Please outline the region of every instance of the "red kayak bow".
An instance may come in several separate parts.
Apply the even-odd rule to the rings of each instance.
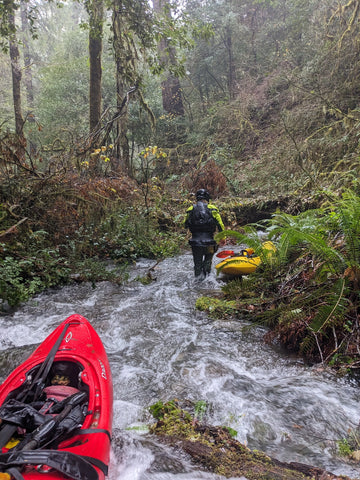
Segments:
[[[113,391],[111,371],[104,347],[98,335],[88,320],[80,315],[75,314],[63,321],[41,344],[26,361],[15,369],[0,387],[0,416],[14,413],[13,422],[3,421],[0,427],[0,444],[2,448],[0,455],[0,471],[12,479],[39,480],[60,480],[64,479],[83,480],[104,480],[107,474],[109,461],[113,410]],[[69,381],[70,397],[59,402],[56,398],[52,399],[54,405],[44,415],[38,405],[46,395],[46,388],[51,391],[51,385],[57,371],[65,373]],[[16,413],[17,406],[22,407],[22,417]],[[36,427],[33,432],[29,429],[33,423]],[[57,375],[60,380],[65,376]]]

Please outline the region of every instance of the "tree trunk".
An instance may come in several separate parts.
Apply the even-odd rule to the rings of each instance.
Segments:
[[[32,114],[34,105],[34,97],[33,86],[32,71],[31,66],[32,62],[29,45],[29,29],[28,12],[27,3],[23,0],[21,2],[21,17],[23,49],[23,54],[25,70],[25,82],[27,105],[27,110],[29,114]]]
[[[229,25],[226,29],[225,38],[225,43],[227,51],[228,57],[228,83],[229,99],[231,100],[235,98],[236,89],[235,72],[235,65],[233,53],[233,49],[232,36],[231,28]]]
[[[183,116],[185,112],[184,111],[182,91],[179,78],[173,75],[168,75],[166,79],[162,83],[162,96],[163,108],[168,113],[177,116]],[[159,44],[158,47],[160,54],[161,61],[166,65],[175,65],[175,52],[174,48],[170,47],[166,39],[162,39]],[[170,6],[167,0],[153,0],[154,11],[157,13],[164,13],[169,16],[171,15]]]
[[[18,135],[22,135],[24,122],[22,114],[21,99],[21,80],[22,78],[20,64],[20,56],[17,42],[15,34],[10,37],[9,44],[9,50],[11,62],[12,76],[13,95],[13,99],[15,119],[15,130]],[[9,24],[15,29],[15,18],[13,13],[9,15]]]
[[[117,161],[113,165],[114,170],[122,169],[125,173],[130,173],[130,150],[127,136],[128,120],[128,112],[127,105],[121,110],[121,106],[124,100],[126,88],[124,79],[126,78],[125,72],[127,59],[125,53],[126,49],[123,43],[122,32],[121,6],[117,0],[113,10],[113,40],[116,71],[116,99],[117,109],[121,111],[116,121],[116,138],[114,144]]]
[[[89,44],[90,74],[89,102],[90,114],[89,120],[90,132],[94,131],[98,125],[101,117],[102,95],[102,63],[101,59],[102,53],[102,44],[103,24],[104,8],[102,0],[93,0],[87,4],[87,9],[90,17]]]
[[[31,68],[32,60],[29,45],[29,32],[30,32],[28,16],[28,5],[26,1],[22,0],[20,5],[21,13],[22,38],[23,44],[23,54],[25,70],[25,76],[24,80],[26,93],[26,98],[27,102],[26,109],[26,115],[27,121],[31,124],[35,124],[34,109],[34,92],[33,87],[32,66]],[[36,152],[36,147],[35,143],[30,140],[30,156],[34,155]]]
[[[169,75],[161,84],[162,88],[162,101],[164,110],[168,113],[177,116],[183,116],[185,112],[184,111],[182,92],[179,79],[173,75]]]

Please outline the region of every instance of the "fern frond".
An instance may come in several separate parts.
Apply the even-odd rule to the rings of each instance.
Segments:
[[[338,223],[338,227],[344,237],[347,249],[347,258],[349,266],[359,265],[360,261],[360,197],[352,191],[348,190],[342,194],[342,198],[334,205],[335,217]]]
[[[329,303],[322,305],[318,310],[316,314],[309,327],[314,333],[325,332],[326,328],[330,323],[330,322],[335,320],[336,318],[343,317],[346,311],[347,305],[347,300],[345,296],[347,292],[346,284],[345,279],[341,278],[335,282],[333,292],[330,292],[328,297]]]
[[[278,254],[280,259],[284,262],[296,251],[300,254],[299,248],[305,250],[313,255],[319,260],[328,264],[330,270],[335,273],[340,273],[344,271],[346,264],[342,254],[328,243],[328,227],[325,218],[323,209],[318,209],[305,212],[297,216],[281,213],[275,214],[272,221],[274,224],[270,234],[279,236],[278,247]]]
[[[248,225],[243,228],[243,233],[231,230],[225,230],[216,234],[214,238],[215,238],[216,242],[226,238],[235,238],[238,244],[245,244],[250,247],[256,249],[260,247],[262,243],[255,229],[252,225]]]
[[[300,345],[300,352],[305,355],[307,355],[314,351],[317,347],[316,339],[315,339],[314,335],[309,335],[304,338]]]

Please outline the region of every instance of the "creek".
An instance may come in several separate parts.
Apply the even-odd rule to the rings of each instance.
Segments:
[[[294,461],[322,467],[336,474],[360,479],[360,466],[336,455],[335,443],[360,421],[360,388],[354,381],[336,376],[319,368],[305,365],[300,359],[284,354],[279,347],[263,344],[265,330],[238,319],[214,320],[195,309],[196,297],[220,291],[221,282],[213,273],[204,282],[194,283],[191,253],[187,253],[158,263],[154,271],[155,280],[146,286],[138,281],[156,262],[142,259],[132,268],[129,281],[121,287],[104,281],[94,288],[89,284],[80,284],[49,291],[37,296],[12,313],[0,317],[0,381],[4,380],[11,370],[28,356],[63,319],[74,313],[82,314],[94,325],[105,346],[111,366],[114,385],[114,419],[113,446],[109,480],[219,480],[225,477],[201,471],[187,456],[160,443],[147,433],[145,426],[152,421],[147,408],[158,400],[166,401],[175,398],[206,402],[210,407],[207,422],[213,425],[225,425],[236,430],[238,440],[253,449],[258,449],[281,461],[288,462]]]

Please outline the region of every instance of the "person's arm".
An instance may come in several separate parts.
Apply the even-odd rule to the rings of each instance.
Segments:
[[[189,228],[189,224],[188,224],[190,216],[190,212],[192,211],[193,207],[192,205],[191,207],[189,207],[186,211],[186,215],[184,220],[184,224],[185,228]]]
[[[211,210],[213,218],[215,219],[218,229],[220,232],[224,230],[225,228],[220,214],[218,208],[213,205],[208,205],[208,208]]]

